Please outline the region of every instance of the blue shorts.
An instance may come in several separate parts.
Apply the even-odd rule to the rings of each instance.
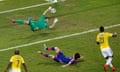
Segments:
[[[68,57],[67,57],[61,52],[60,52],[56,55],[58,56],[55,56],[54,60],[57,62],[62,63],[67,63],[72,59]]]

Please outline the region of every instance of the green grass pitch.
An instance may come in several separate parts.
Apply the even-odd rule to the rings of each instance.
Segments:
[[[120,24],[120,0],[65,0],[64,2],[60,2],[56,4],[50,4],[57,9],[57,13],[55,14],[48,13],[47,15],[51,17],[52,20],[54,17],[58,17],[59,21],[55,28],[50,30],[45,29],[37,32],[34,32],[30,31],[29,27],[25,25],[13,24],[11,23],[11,19],[26,19],[29,17],[33,17],[33,19],[38,19],[42,13],[49,5],[45,5],[37,7],[11,12],[5,13],[0,13],[0,50],[3,49],[16,46],[34,42],[56,37],[70,34],[83,32],[88,30],[97,28],[102,25],[105,26],[110,26],[118,24]],[[24,58],[27,65],[28,69],[29,72],[104,72],[103,67],[104,62],[105,64],[105,60],[103,57],[100,52],[99,46],[96,45],[96,36],[98,32],[99,31],[95,31],[95,32],[88,33],[71,37],[56,40],[45,42],[48,46],[58,46],[65,54],[66,55],[70,56],[75,52],[79,52],[82,54],[81,55],[85,56],[85,60],[82,62],[80,62],[69,67],[63,68],[61,66],[62,64],[57,63],[50,59],[46,58],[43,57],[37,54],[37,51],[40,50],[44,51],[43,48],[43,43],[36,44],[20,48],[21,54]],[[9,10],[14,9],[20,8],[37,4],[41,4],[46,2],[43,0],[3,0],[5,1],[0,1],[0,12]],[[117,38],[111,38],[110,41],[110,45],[114,53],[114,57],[112,62],[115,66],[116,68],[116,72],[120,72],[120,43],[120,35],[119,37],[120,32],[120,26],[112,28],[109,29],[105,30],[111,32],[115,32],[119,33]],[[15,49],[11,49],[13,50],[1,51],[0,52],[0,72],[3,72],[7,65],[11,56],[12,56]],[[51,52],[45,51],[49,53],[55,54],[55,52]],[[111,72],[110,68],[107,72]]]

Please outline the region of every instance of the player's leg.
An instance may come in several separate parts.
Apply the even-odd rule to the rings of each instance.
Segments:
[[[109,64],[109,66],[110,66],[113,72],[115,70],[115,68],[112,64],[111,61],[112,63],[113,54],[112,50],[109,48],[105,48],[107,49],[102,50],[102,54],[106,60],[106,63],[104,65],[104,70],[107,70]]]
[[[12,19],[12,23],[16,23],[23,24],[27,24],[28,26],[29,22],[30,21],[24,20],[18,20]]]
[[[54,58],[55,61],[58,62],[63,63],[65,56],[60,50],[58,47],[52,47],[48,48],[48,47],[44,49],[48,50],[52,50],[56,52],[57,54]]]
[[[108,56],[108,58],[106,64],[110,66],[112,71],[115,71],[115,68],[112,63],[112,59],[113,57],[112,56]]]
[[[61,50],[57,47],[48,47],[44,49],[46,50],[50,50],[48,51],[53,50],[51,51],[56,51],[56,53],[59,53],[60,51]]]
[[[106,49],[102,49],[101,53],[102,53],[103,56],[106,60],[106,62],[103,67],[104,67],[104,70],[107,71],[108,67],[107,61],[108,57],[108,55],[106,51]]]
[[[111,49],[112,48],[108,48],[107,53],[108,51],[109,58],[108,56],[108,61],[107,62],[110,67],[111,67],[112,71],[115,71],[115,67],[112,65],[113,53]]]
[[[38,53],[45,57],[48,57],[54,59],[55,56],[50,54],[44,53],[46,52],[38,51]]]

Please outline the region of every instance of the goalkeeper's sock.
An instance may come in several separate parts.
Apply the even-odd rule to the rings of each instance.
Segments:
[[[24,20],[15,20],[15,22],[20,24],[24,24]]]
[[[56,47],[51,47],[50,49],[49,47],[44,49],[51,51],[49,50],[53,50],[54,52],[55,48]]]

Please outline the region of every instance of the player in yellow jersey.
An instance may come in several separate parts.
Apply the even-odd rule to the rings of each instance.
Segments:
[[[104,70],[107,71],[108,66],[110,66],[113,72],[114,70],[115,72],[115,67],[113,66],[111,62],[112,62],[113,54],[113,53],[109,45],[109,38],[112,37],[116,37],[117,35],[117,33],[114,33],[104,32],[104,27],[102,26],[99,28],[100,32],[97,36],[96,42],[99,46],[100,45],[101,52],[105,59],[106,59],[106,63],[104,65]]]
[[[25,70],[25,72],[29,72],[27,70],[27,68],[24,61],[23,57],[18,54],[20,53],[19,50],[15,50],[14,54],[16,55],[13,55],[10,59],[10,61],[7,67],[4,72],[8,72],[9,69],[11,70],[9,72],[21,72],[21,64],[22,64]],[[11,68],[12,69],[10,69],[10,68]]]

